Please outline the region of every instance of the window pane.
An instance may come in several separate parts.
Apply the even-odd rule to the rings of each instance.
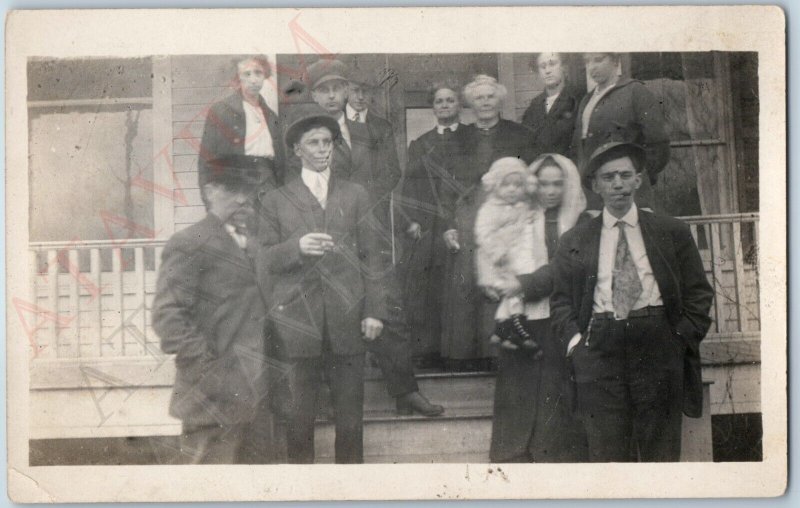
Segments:
[[[28,101],[45,101],[137,97],[152,97],[152,74],[151,61],[148,57],[138,59],[128,59],[32,60],[28,62]]]
[[[30,122],[30,179],[31,199],[30,228],[32,241],[105,240],[115,238],[138,238],[150,236],[153,226],[153,195],[151,191],[130,182],[137,175],[148,181],[152,181],[152,111],[148,109],[129,109],[125,107],[110,108],[79,108],[44,111],[39,108],[32,111]]]

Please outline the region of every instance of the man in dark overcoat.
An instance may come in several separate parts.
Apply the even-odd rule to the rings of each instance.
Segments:
[[[182,421],[181,451],[191,463],[236,463],[265,461],[266,457],[252,457],[253,445],[271,434],[271,421],[262,404],[267,389],[266,376],[267,365],[264,330],[266,315],[264,296],[256,281],[254,259],[258,245],[254,238],[248,238],[247,224],[253,213],[254,190],[259,176],[238,156],[210,161],[214,169],[204,187],[208,203],[208,213],[203,220],[173,235],[164,247],[152,312],[153,327],[160,338],[161,349],[166,353],[175,355],[176,377],[169,409],[170,414]]]
[[[591,461],[599,462],[652,461],[678,461],[680,457],[682,414],[699,418],[702,408],[702,384],[698,348],[710,325],[709,312],[713,296],[700,255],[687,225],[674,218],[657,215],[638,208],[633,200],[640,186],[646,153],[640,146],[628,143],[613,142],[599,147],[592,155],[584,177],[605,204],[601,215],[577,226],[563,236],[555,261],[554,291],[551,297],[551,314],[555,330],[572,362],[577,389],[577,403],[587,434]]]

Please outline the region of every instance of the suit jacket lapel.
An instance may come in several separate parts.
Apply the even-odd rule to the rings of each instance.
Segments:
[[[337,178],[332,175],[328,184],[328,195],[325,210],[325,232],[331,231],[330,224],[338,212],[340,207],[340,197],[341,199],[340,190],[337,184]]]
[[[639,210],[639,220],[646,252],[663,301],[672,300],[676,289],[676,282],[672,274],[672,269],[668,266],[663,254],[665,250],[665,246],[660,245],[662,239],[654,229],[652,221],[653,217],[650,213]]]
[[[332,155],[332,170],[338,172],[342,172],[345,177],[349,176],[349,171],[351,171],[352,161],[352,153],[350,148],[341,136],[340,136],[334,144],[334,151]]]
[[[314,217],[313,204],[317,202],[314,196],[304,183],[299,175],[286,184],[284,188],[290,201],[300,212],[304,222],[311,231],[315,231],[319,229],[319,225],[317,225]]]
[[[240,123],[244,127],[244,114],[243,98],[240,93],[235,93],[230,96],[227,102],[228,106],[229,106],[237,124]]]
[[[544,106],[545,108],[546,117],[551,118],[558,118],[562,114],[562,110],[567,107],[567,98],[563,89],[562,91],[556,99],[549,112],[546,111],[546,105]]]
[[[596,285],[599,261],[599,256],[600,238],[602,230],[602,215],[592,219],[590,231],[585,243],[586,249],[586,271],[587,282],[586,287],[593,297],[594,289]]]

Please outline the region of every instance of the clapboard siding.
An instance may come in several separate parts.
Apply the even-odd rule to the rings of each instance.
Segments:
[[[192,122],[173,122],[173,139],[201,138],[204,126],[202,122],[196,121]]]
[[[530,104],[531,100],[537,96],[544,90],[544,86],[531,64],[533,56],[533,53],[518,53],[513,55],[514,69],[514,87],[515,89],[514,102],[515,121],[521,121],[523,114]]]
[[[173,99],[176,104],[209,106],[226,97],[234,91],[229,87],[218,87],[205,87],[199,88],[195,87],[189,88],[173,88]]]

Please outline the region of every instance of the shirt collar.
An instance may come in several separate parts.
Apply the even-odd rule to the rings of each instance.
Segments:
[[[602,96],[612,89],[617,85],[619,81],[619,77],[617,77],[601,91],[599,91],[597,86],[595,86],[594,93],[596,95]]]
[[[604,207],[603,212],[603,227],[611,229],[616,227],[617,222],[620,221],[624,222],[627,226],[632,227],[638,226],[639,218],[638,213],[638,209],[635,203],[631,207],[631,208],[622,218],[618,219],[609,212],[607,208]]]
[[[328,167],[324,170],[320,172],[310,169],[303,167],[301,171],[301,174],[304,179],[309,178],[324,178],[327,182],[330,178],[330,168]]]
[[[455,132],[458,127],[459,124],[460,123],[456,122],[452,124],[447,126],[443,126],[439,124],[436,125],[436,129],[438,134],[442,135],[444,133],[444,129],[448,128],[452,131],[450,132]]]
[[[357,112],[360,116],[361,119],[362,117],[365,121],[368,110],[358,111],[355,110],[350,104],[346,104],[345,109],[345,114],[347,118],[347,119],[351,119]]]

